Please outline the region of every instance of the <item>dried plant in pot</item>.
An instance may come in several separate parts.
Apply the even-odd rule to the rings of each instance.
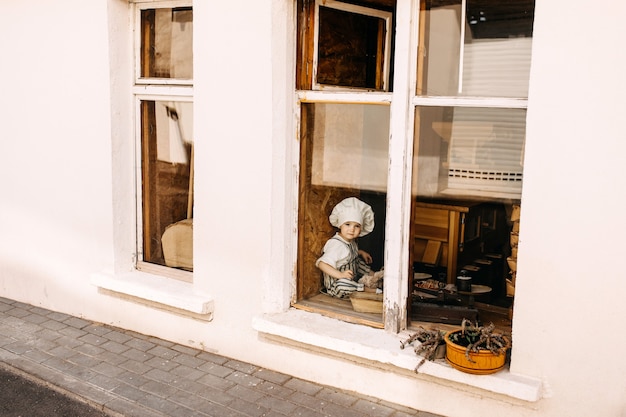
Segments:
[[[445,358],[446,344],[444,337],[446,333],[444,331],[437,329],[426,329],[420,326],[415,333],[409,336],[406,340],[401,342],[401,349],[404,349],[408,345],[413,344],[415,353],[424,357],[418,364],[415,369],[416,374],[420,366],[424,364],[426,360],[432,361],[436,359],[441,359]],[[416,342],[420,342],[417,345]]]
[[[506,353],[511,345],[510,340],[503,334],[495,330],[495,325],[491,323],[485,326],[481,326],[468,320],[464,319],[461,328],[447,333],[444,338],[447,345],[446,354],[447,361],[455,368],[464,372],[475,374],[489,374],[494,373],[504,368],[506,360]]]

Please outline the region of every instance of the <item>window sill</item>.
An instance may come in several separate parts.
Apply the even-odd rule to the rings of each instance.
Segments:
[[[99,273],[92,275],[91,281],[101,292],[131,300],[135,302],[163,309],[207,321],[213,320],[214,303],[212,297],[194,292],[193,284],[140,271],[133,272],[120,274]]]
[[[391,366],[404,371],[413,372],[421,359],[414,352],[412,348],[400,349],[400,341],[407,338],[408,334],[394,335],[378,329],[353,324],[292,308],[284,313],[272,314],[256,317],[253,321],[253,329],[272,337],[277,337],[301,344],[312,346],[334,353],[359,359],[366,363],[376,363],[383,367]],[[419,373],[526,401],[535,402],[541,398],[541,380],[513,374],[506,370],[491,375],[474,375],[461,372],[453,368],[443,360],[425,362],[420,368]]]

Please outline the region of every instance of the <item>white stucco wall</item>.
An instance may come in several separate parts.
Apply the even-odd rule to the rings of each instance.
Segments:
[[[111,261],[113,238],[111,231],[111,132],[109,111],[110,97],[106,2],[65,1],[61,2],[6,2],[1,5],[0,22],[2,34],[0,44],[4,57],[0,75],[2,79],[1,119],[0,210],[0,285],[3,295],[34,304],[81,314],[92,309],[95,290],[89,283],[88,273],[95,268],[105,268]]]
[[[537,1],[529,98],[528,123],[516,294],[514,329],[515,356],[510,370],[534,374],[545,379],[548,399],[542,402],[541,411],[550,415],[595,415],[622,416],[626,414],[625,361],[604,358],[602,345],[626,342],[626,335],[618,330],[626,313],[622,297],[626,284],[622,276],[625,244],[623,238],[626,229],[621,208],[626,202],[626,135],[622,122],[626,107],[623,97],[626,91],[623,75],[626,69],[626,51],[619,40],[626,39],[626,30],[620,18],[626,11],[626,3],[607,1],[593,4],[591,19],[589,5],[584,2],[543,2]],[[601,340],[594,349],[592,340]]]
[[[0,7],[0,50],[13,59],[0,66],[2,85],[0,158],[0,296],[162,337],[291,374],[449,416],[626,416],[626,363],[618,358],[604,358],[598,354],[609,350],[599,340],[626,342],[620,330],[626,281],[621,276],[626,228],[621,210],[626,199],[626,143],[623,125],[626,64],[626,29],[619,18],[626,13],[626,3],[608,0],[590,3],[581,0],[537,2],[529,100],[527,141],[511,371],[544,380],[544,399],[531,403],[426,376],[396,373],[262,339],[250,323],[263,312],[282,311],[289,303],[291,264],[295,174],[292,169],[294,118],[292,114],[293,56],[291,9],[287,0],[200,2],[194,5],[194,116],[196,170],[194,290],[212,296],[215,311],[212,322],[203,322],[99,293],[89,278],[102,271],[122,272],[131,270],[134,235],[134,198],[131,82],[131,39],[126,3],[121,0],[14,1],[4,1]]]

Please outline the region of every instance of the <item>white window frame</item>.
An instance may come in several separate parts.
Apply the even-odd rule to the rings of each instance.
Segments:
[[[134,81],[135,87],[142,85],[150,86],[167,85],[172,85],[193,86],[193,79],[180,79],[172,78],[168,79],[154,78],[142,78],[141,75],[141,31],[141,11],[144,10],[159,8],[169,8],[192,7],[192,1],[184,0],[179,1],[175,0],[165,1],[145,0],[143,1],[134,1],[135,5],[133,9],[134,23]]]
[[[289,210],[288,221],[280,208],[275,211],[272,242],[277,248],[272,264],[273,278],[264,287],[264,314],[254,318],[252,325],[254,329],[272,339],[286,341],[307,350],[326,352],[364,366],[376,366],[391,372],[402,370],[412,374],[420,359],[411,349],[399,349],[399,341],[408,338],[409,331],[396,331],[406,325],[406,304],[408,285],[407,266],[411,191],[411,171],[412,153],[414,109],[419,103],[414,99],[416,66],[417,44],[417,25],[410,27],[410,21],[418,22],[419,0],[397,0],[397,18],[394,93],[363,93],[349,92],[329,94],[325,91],[296,91],[293,103],[293,140],[288,143],[285,153],[286,158],[284,188],[293,190],[285,202],[281,192],[274,193],[274,203],[278,207],[286,206]],[[298,208],[299,137],[300,103],[312,101],[345,101],[363,103],[390,103],[393,120],[390,129],[390,161],[388,187],[387,213],[386,230],[385,274],[394,279],[386,279],[384,307],[386,315],[384,331],[367,326],[345,322],[318,314],[290,307],[290,301],[296,301],[297,276]],[[537,378],[511,373],[507,370],[491,375],[476,376],[460,372],[445,364],[427,361],[420,369],[420,374],[481,390],[493,393],[499,400],[501,395],[525,401],[536,402],[542,397],[542,381]],[[284,87],[289,95],[295,78]],[[389,317],[396,311],[401,315],[396,317]],[[292,50],[295,63],[295,44]]]
[[[406,271],[408,262],[409,219],[410,215],[413,123],[413,116],[410,91],[415,91],[417,55],[412,45],[417,45],[417,28],[411,33],[410,21],[418,21],[419,3],[411,0],[398,0],[396,16],[395,72],[393,93],[330,89],[322,91],[297,91],[295,105],[297,121],[300,116],[300,108],[303,103],[320,102],[386,104],[391,106],[390,113],[389,170],[387,190],[387,217],[385,227],[386,244],[384,257],[385,273],[384,310],[384,327],[387,332],[396,333],[407,328],[408,275]],[[298,141],[295,148],[293,163],[298,173],[300,168],[300,150]],[[298,228],[296,215],[293,238],[296,243]],[[292,260],[293,270],[297,270],[297,260],[295,255]],[[294,273],[292,287],[297,289],[297,277]],[[294,189],[294,200],[298,202],[297,185]],[[295,138],[300,138],[299,123]],[[297,294],[293,293],[291,299],[295,300]]]
[[[408,271],[409,255],[412,172],[413,168],[413,142],[415,135],[415,113],[418,106],[443,106],[509,108],[526,109],[528,100],[524,98],[508,98],[496,97],[490,98],[461,96],[447,97],[420,96],[416,94],[420,13],[418,0],[397,0],[394,90],[391,108],[389,160],[390,160],[387,194],[387,206],[385,260],[384,326],[387,332],[397,333],[407,328]],[[510,198],[520,198],[516,193]],[[499,193],[495,196],[504,197],[503,193]]]
[[[133,33],[134,43],[134,84],[132,90],[133,95],[134,113],[135,163],[136,211],[136,254],[135,268],[140,271],[186,282],[193,282],[193,272],[150,263],[143,260],[143,211],[142,207],[143,199],[142,183],[141,146],[141,101],[164,101],[193,102],[193,79],[179,79],[141,78],[141,11],[156,8],[167,8],[192,7],[192,2],[187,0],[177,1],[160,1],[148,0],[135,2],[132,12],[134,17],[134,28]]]
[[[390,116],[389,167],[388,175],[384,263],[385,267],[384,310],[383,314],[385,332],[397,333],[407,328],[408,276],[410,227],[412,166],[413,158],[414,110],[409,101],[416,90],[419,7],[419,0],[398,0],[396,11],[396,26],[394,74],[394,89],[392,97]],[[411,22],[416,22],[412,27]]]
[[[496,97],[492,98],[457,96],[449,97],[420,96],[416,94],[420,12],[418,0],[397,0],[394,79],[394,91],[390,93],[378,93],[363,91],[328,89],[321,91],[297,91],[295,107],[299,118],[301,103],[316,102],[333,102],[387,104],[391,103],[390,116],[389,159],[388,173],[384,263],[385,268],[384,315],[384,327],[387,332],[396,333],[406,329],[408,324],[407,307],[409,280],[408,272],[409,256],[412,172],[413,168],[413,148],[415,111],[418,106],[449,106],[514,108],[525,109],[527,105],[527,98],[508,98]],[[299,146],[294,156],[294,164],[299,170]],[[298,201],[297,188],[294,199]],[[295,271],[296,260],[294,256],[293,264]],[[295,137],[300,138],[299,130]],[[321,0],[316,0],[317,7]],[[299,230],[296,223],[294,230]],[[297,241],[296,234],[293,241]]]

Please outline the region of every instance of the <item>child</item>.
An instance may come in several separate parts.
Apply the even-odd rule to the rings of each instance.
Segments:
[[[362,276],[371,273],[371,269],[369,265],[372,261],[370,254],[357,248],[356,238],[370,233],[374,228],[374,213],[369,205],[354,197],[345,199],[336,205],[329,217],[330,223],[340,230],[332,238],[327,241],[323,249],[323,254],[316,262],[316,266],[322,271],[324,279],[324,287],[329,295],[340,298],[348,298],[353,291],[365,291],[364,284],[358,282]]]

